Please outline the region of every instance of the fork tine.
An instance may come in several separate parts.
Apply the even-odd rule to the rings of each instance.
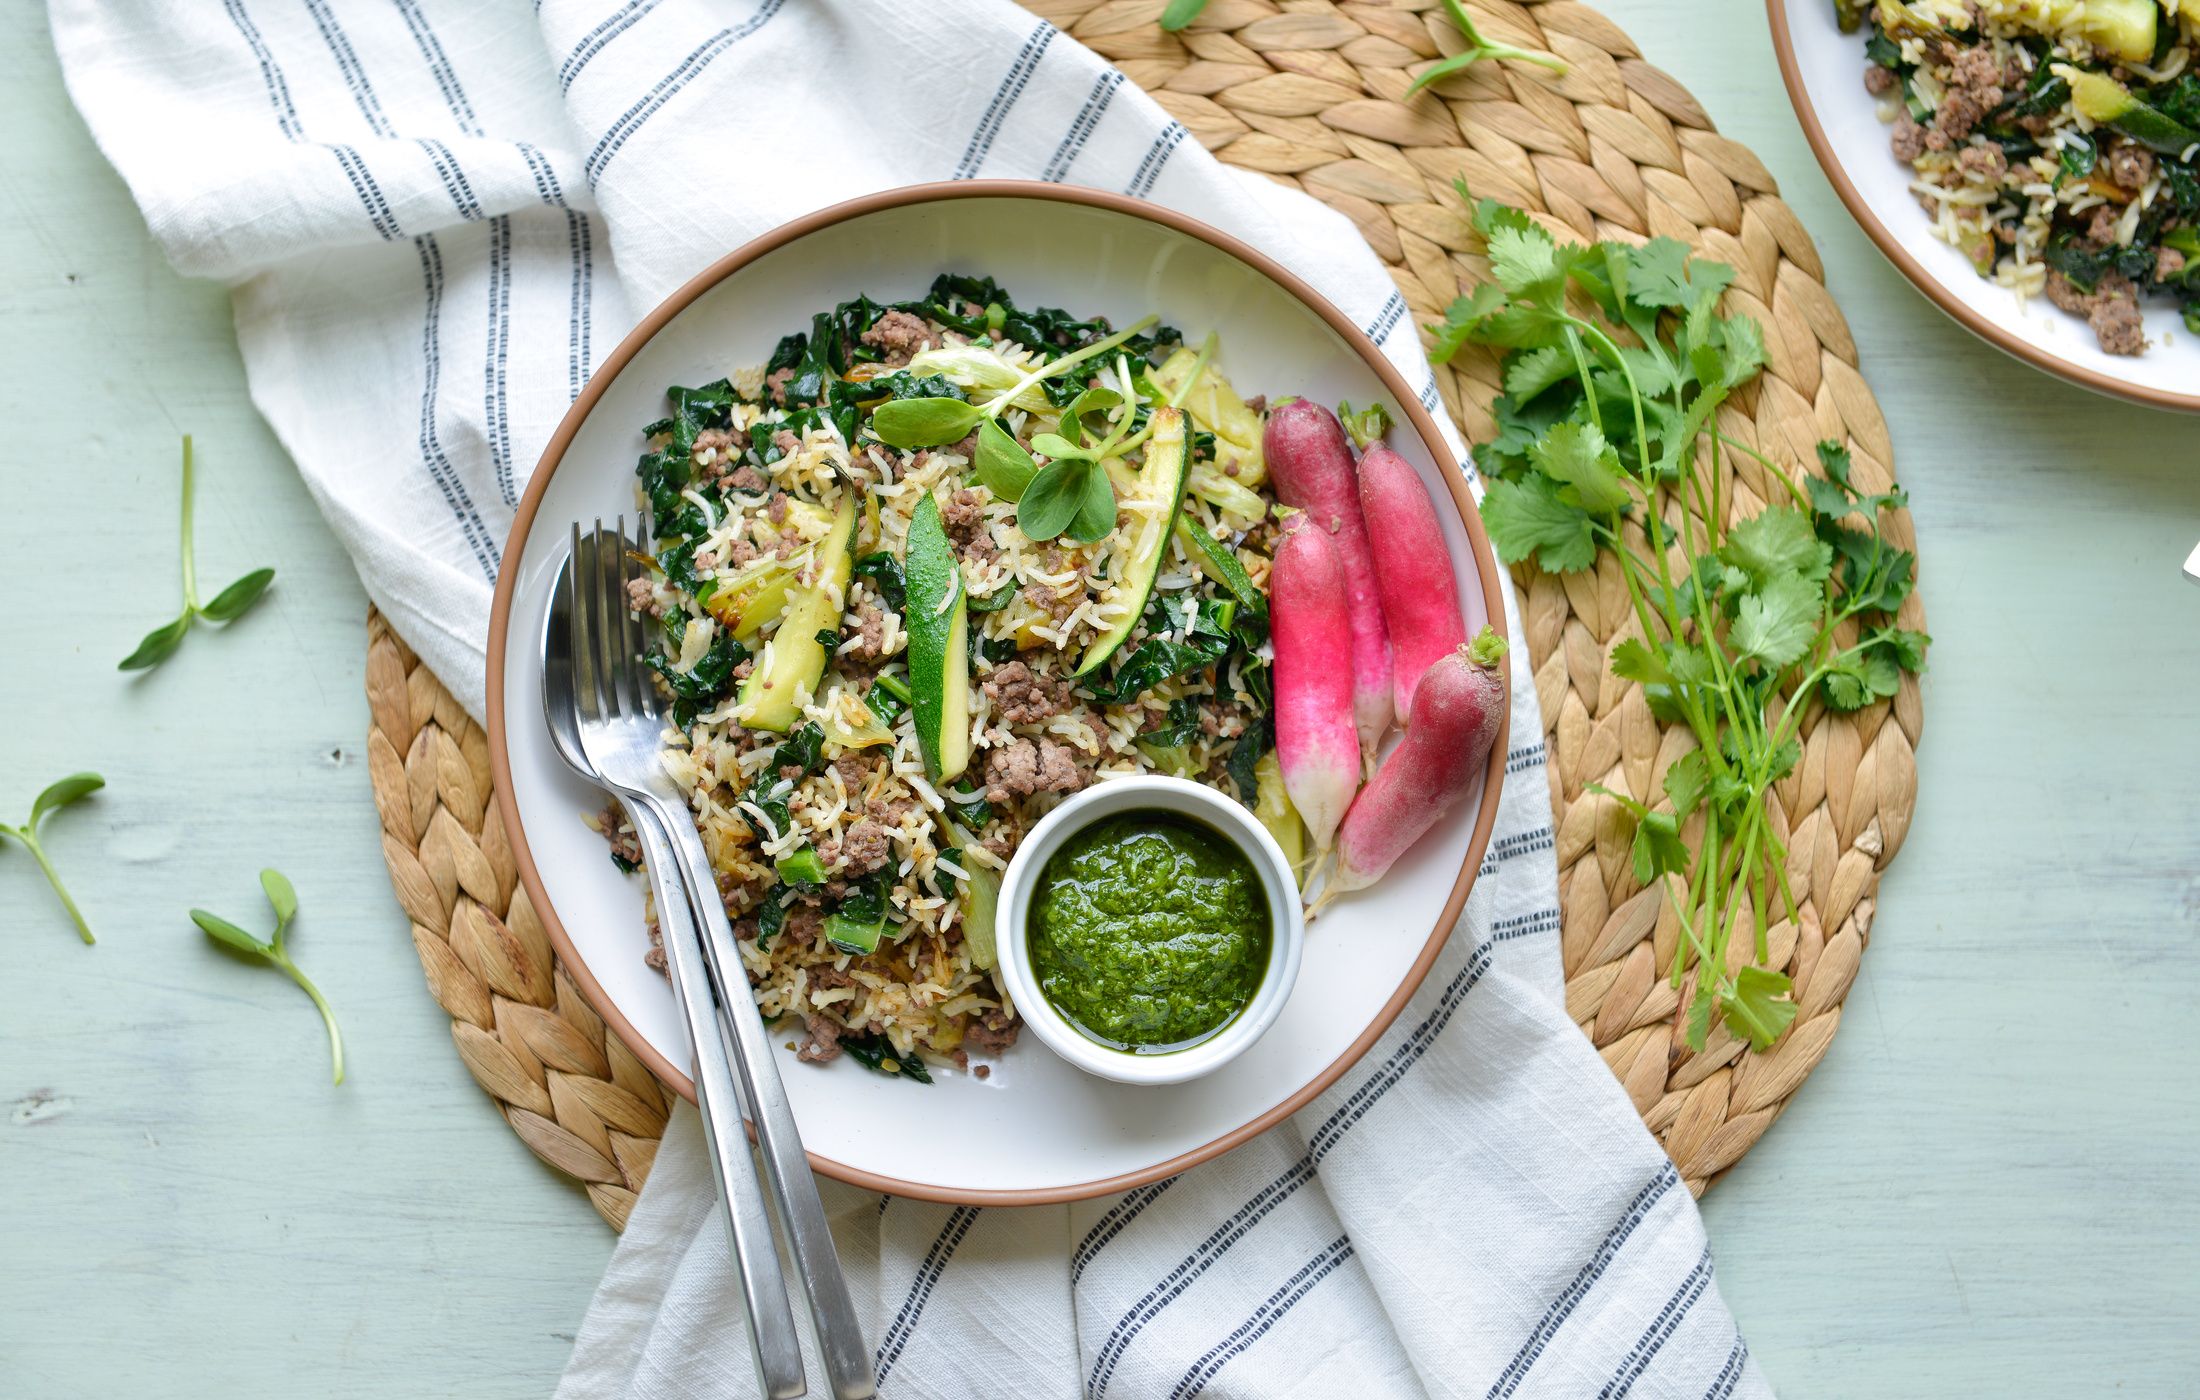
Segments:
[[[614,635],[617,639],[616,673],[621,689],[621,702],[627,713],[639,717],[643,715],[642,694],[644,688],[638,673],[639,631],[628,589],[632,574],[632,565],[625,534],[625,519],[622,513],[616,521],[613,545],[616,558],[611,575],[606,581],[610,605],[617,619]]]
[[[611,584],[611,569],[616,566],[603,558],[607,532],[599,517],[595,522],[594,543],[594,567],[590,581],[592,620],[596,627],[595,659],[605,714],[612,718],[623,717],[619,679],[617,610],[607,595]]]
[[[648,718],[657,719],[660,713],[660,700],[657,688],[649,669],[641,659],[647,652],[650,639],[648,635],[649,623],[645,618],[636,617],[637,644],[635,650],[636,680],[642,711]],[[646,556],[650,553],[650,510],[644,506],[637,515],[636,553]],[[647,577],[638,561],[636,577]]]
[[[592,583],[593,545],[585,540],[577,520],[572,526],[570,551],[565,568],[570,601],[570,661],[574,695],[579,712],[585,718],[593,719],[599,714],[593,658],[594,630],[590,624],[589,611]]]

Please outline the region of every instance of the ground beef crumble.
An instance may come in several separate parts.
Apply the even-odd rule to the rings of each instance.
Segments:
[[[1051,740],[1020,739],[988,752],[985,771],[988,801],[1002,803],[1041,792],[1074,792],[1085,786],[1086,778],[1070,749]]]
[[[970,1051],[997,1056],[1004,1053],[1016,1043],[1021,1029],[1021,1022],[1012,1019],[1005,1011],[995,1008],[972,1018],[964,1033],[963,1045]]]
[[[836,1059],[843,1053],[838,1041],[844,1030],[827,1017],[814,1013],[804,1015],[804,1033],[797,1050],[798,1060],[811,1063],[828,1063]]]
[[[924,321],[911,313],[900,310],[888,310],[860,335],[861,344],[882,351],[884,365],[895,368],[906,366],[918,351],[931,348],[938,342],[936,332]]]
[[[877,606],[867,601],[858,605],[854,613],[854,629],[855,643],[845,654],[852,660],[859,662],[875,662],[885,657],[885,613]]]
[[[1031,671],[1022,660],[1014,660],[996,669],[982,682],[981,689],[992,702],[995,716],[1012,725],[1040,725],[1067,710],[1072,704],[1070,683],[1066,680],[1045,678]]]
[[[2145,349],[2146,338],[2134,283],[2117,273],[2103,277],[2092,293],[2084,292],[2059,271],[2049,272],[2044,290],[2049,301],[2062,310],[2086,317],[2106,354],[2137,355]]]

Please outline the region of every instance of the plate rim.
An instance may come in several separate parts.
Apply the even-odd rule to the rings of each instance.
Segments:
[[[1990,321],[1955,296],[1945,283],[1912,255],[1878,215],[1849,176],[1821,122],[1804,83],[1793,41],[1787,0],[1766,0],[1771,37],[1783,84],[1815,159],[1852,217],[1879,250],[1915,288],[1966,329],[2013,358],[2086,389],[2143,406],[2185,413],[2200,413],[2200,396],[2123,381],[2065,358]]]
[[[1040,199],[1127,215],[1206,243],[1270,278],[1332,328],[1382,382],[1444,476],[1465,531],[1494,631],[1510,641],[1496,561],[1460,464],[1447,447],[1433,415],[1371,339],[1330,301],[1293,272],[1242,240],[1175,210],[1110,191],[1033,180],[991,179],[930,182],[897,187],[833,204],[769,230],[709,264],[642,317],[597,367],[550,437],[516,508],[494,590],[487,653],[487,737],[496,798],[521,886],[577,989],[633,1054],[684,1098],[694,1101],[693,1081],[643,1037],[603,989],[565,931],[534,863],[514,790],[506,726],[506,654],[521,562],[542,499],[569,446],[606,391],[636,355],[681,312],[720,282],[768,253],[828,227],[896,208],[972,198]],[[898,1179],[808,1153],[813,1170],[859,1188],[945,1204],[991,1206],[1058,1204],[1112,1194],[1172,1177],[1241,1145],[1285,1120],[1341,1078],[1394,1022],[1426,978],[1456,925],[1486,854],[1502,796],[1510,734],[1509,702],[1485,767],[1482,796],[1462,867],[1430,934],[1398,987],[1339,1057],[1273,1108],[1195,1148],[1148,1167],[1061,1186],[1008,1189],[960,1187]]]

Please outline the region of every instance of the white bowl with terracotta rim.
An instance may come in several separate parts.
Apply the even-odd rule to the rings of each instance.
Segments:
[[[822,210],[761,237],[710,266],[644,318],[594,374],[550,441],[521,500],[496,587],[489,649],[488,726],[493,771],[520,884],[580,992],[653,1072],[690,1097],[689,1050],[669,988],[646,965],[641,885],[617,872],[585,819],[603,799],[560,765],[541,720],[539,634],[570,522],[633,511],[633,466],[669,383],[698,384],[767,359],[779,337],[860,291],[889,300],[918,295],[944,270],[992,275],[1023,303],[1061,306],[1126,323],[1153,310],[1194,335],[1220,331],[1223,365],[1244,393],[1387,402],[1399,422],[1390,438],[1439,500],[1467,626],[1504,628],[1496,564],[1458,467],[1419,397],[1356,325],[1288,270],[1238,240],[1164,208],[1101,191],[1024,181],[965,181],[896,189]],[[780,1066],[816,1169],[866,1189],[970,1205],[1042,1204],[1106,1195],[1177,1174],[1271,1128],[1346,1074],[1402,1010],[1431,967],[1465,903],[1494,826],[1507,749],[1501,732],[1476,795],[1373,888],[1327,910],[1306,942],[1300,982],[1322,996],[1294,996],[1260,1042],[1215,1072],[1176,1086],[1128,1086],[1086,1075],[1034,1044],[995,1060],[989,1078],[943,1069],[930,1087],[870,1073],[845,1060],[825,1067],[796,1062],[788,1035]]]
[[[1203,784],[1161,773],[1103,780],[1061,803],[1024,834],[1002,880],[997,921],[998,979],[1004,984],[1026,1029],[1065,1061],[1090,1074],[1133,1086],[1179,1084],[1216,1071],[1253,1047],[1279,1018],[1293,991],[1301,964],[1306,928],[1294,869],[1270,833],[1234,798]],[[1181,1049],[1158,1053],[1134,1053],[1097,1041],[1045,998],[1030,961],[1030,909],[1048,863],[1067,841],[1096,822],[1136,812],[1157,812],[1203,825],[1245,856],[1261,886],[1268,912],[1270,942],[1261,980],[1247,1004],[1215,1033]]]
[[[1890,128],[1877,117],[1877,99],[1864,90],[1864,32],[1843,34],[1835,21],[1832,0],[1767,0],[1771,34],[1783,80],[1812,151],[1848,210],[1888,260],[1941,309],[1993,346],[2033,366],[2088,389],[2153,407],[2200,413],[2200,337],[2186,330],[2175,304],[2157,296],[2142,299],[2149,346],[2141,356],[2107,355],[2084,318],[2059,310],[2040,296],[2026,300],[1978,275],[1962,252],[1933,236],[1931,222],[1908,188],[1913,172],[1890,152]]]

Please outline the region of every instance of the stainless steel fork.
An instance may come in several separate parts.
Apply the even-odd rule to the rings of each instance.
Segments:
[[[816,1185],[761,1016],[754,1003],[709,857],[682,795],[662,767],[664,725],[656,689],[644,660],[644,628],[631,605],[628,586],[637,576],[622,517],[615,535],[601,527],[585,538],[575,527],[573,612],[577,653],[588,654],[601,687],[599,712],[591,719],[583,685],[581,739],[591,765],[624,801],[647,812],[669,848],[670,863],[685,881],[701,935],[702,956],[730,1034],[731,1066],[754,1126],[768,1184],[804,1287],[831,1393],[838,1400],[868,1400],[877,1393],[870,1356],[845,1282]]]
[[[807,1393],[802,1357],[762,1184],[741,1123],[743,1101],[718,1012],[718,999],[692,911],[690,892],[658,817],[638,804],[613,774],[632,770],[629,750],[639,751],[638,725],[622,717],[617,668],[606,664],[600,622],[593,626],[601,528],[584,542],[576,525],[571,553],[555,587],[543,637],[545,717],[559,751],[579,772],[620,795],[632,819],[653,889],[669,976],[693,1047],[697,1100],[743,1300],[743,1309],[761,1392],[772,1400],[789,1400]],[[649,761],[655,763],[657,725],[647,723]]]

